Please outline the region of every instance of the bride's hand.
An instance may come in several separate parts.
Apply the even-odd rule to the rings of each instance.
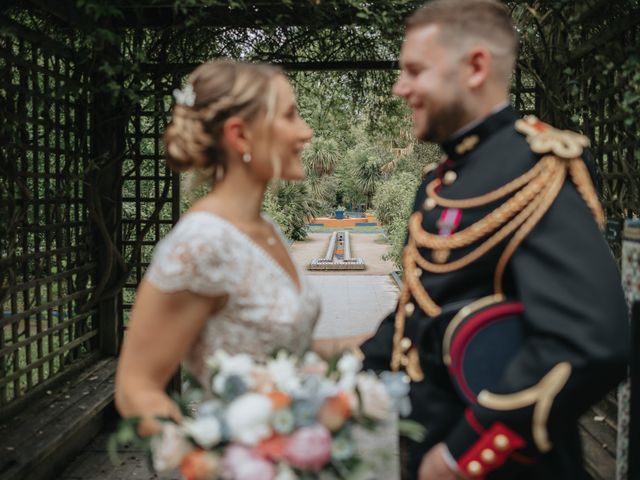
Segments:
[[[169,418],[177,422],[182,421],[182,415],[178,406],[171,398],[162,391],[150,391],[148,392],[141,392],[136,400],[140,403],[138,410],[150,413],[143,414],[141,421],[138,427],[138,434],[143,437],[150,436],[159,433],[162,429],[162,425],[157,418]]]
[[[419,469],[418,480],[458,480],[463,478],[451,469],[445,461],[443,449],[447,447],[442,443],[435,446],[424,456]]]

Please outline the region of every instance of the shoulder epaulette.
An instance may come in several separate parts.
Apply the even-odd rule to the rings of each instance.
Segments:
[[[548,124],[544,123],[534,116],[527,116],[522,119],[517,120],[515,124],[516,130],[526,136],[531,148],[535,153],[542,154],[551,154],[564,159],[571,159],[581,157],[584,149],[590,145],[589,139],[585,136],[575,132],[557,129]]]

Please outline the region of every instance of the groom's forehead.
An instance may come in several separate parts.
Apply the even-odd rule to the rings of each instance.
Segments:
[[[441,30],[439,25],[431,24],[413,28],[407,31],[400,52],[400,62],[401,66],[412,62],[423,63],[428,60],[432,60],[443,55],[447,49],[440,41],[440,36]]]

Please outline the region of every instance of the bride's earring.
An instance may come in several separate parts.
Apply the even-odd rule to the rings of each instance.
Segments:
[[[216,168],[215,177],[216,181],[221,181],[224,177],[224,169],[222,165],[218,165]]]
[[[242,156],[242,158],[243,162],[248,163],[250,163],[252,159],[252,157],[250,153],[249,152],[245,152]]]

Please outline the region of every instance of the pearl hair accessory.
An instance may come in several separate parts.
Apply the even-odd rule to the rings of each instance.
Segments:
[[[174,89],[173,94],[176,104],[184,106],[193,107],[195,104],[196,97],[192,84],[188,83],[181,89]]]

